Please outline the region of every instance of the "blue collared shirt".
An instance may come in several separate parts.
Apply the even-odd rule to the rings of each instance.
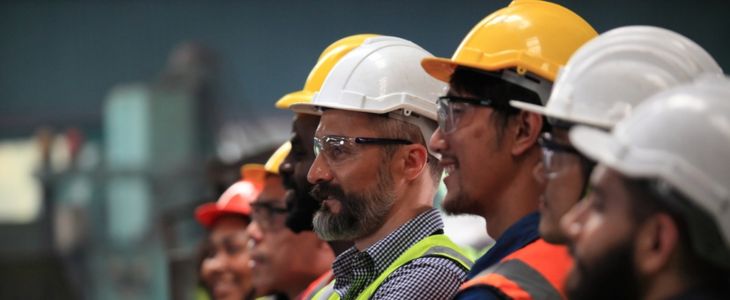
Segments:
[[[493,247],[486,253],[476,261],[468,275],[468,279],[471,279],[486,269],[499,262],[507,256],[533,242],[539,238],[539,213],[533,212],[522,218],[517,222],[508,228],[498,239]],[[474,287],[456,295],[455,299],[463,300],[482,299],[504,299],[500,295],[491,289],[486,287]]]

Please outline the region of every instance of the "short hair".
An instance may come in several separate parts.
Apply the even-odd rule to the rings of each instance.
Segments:
[[[385,135],[386,138],[402,139],[410,141],[416,144],[420,144],[428,149],[428,141],[431,137],[424,137],[422,132],[418,126],[404,121],[388,117],[387,114],[369,114],[371,122],[375,131]],[[439,164],[439,160],[428,152],[427,164],[428,168],[435,185],[439,183],[443,169]],[[384,147],[386,156],[392,156],[398,148],[398,145],[385,145]],[[436,122],[433,121],[435,129]]]
[[[508,103],[511,99],[538,105],[543,105],[540,96],[536,92],[516,84],[506,81],[500,77],[500,73],[484,71],[466,67],[457,67],[450,79],[449,84],[450,90],[471,94],[479,98],[485,98],[495,101],[494,109],[494,123],[497,128],[497,135],[500,141],[511,118],[515,116],[521,111]],[[549,131],[549,124],[543,120],[543,126],[542,131]]]
[[[623,177],[630,199],[631,219],[637,224],[641,223],[653,214],[662,213],[668,214],[677,225],[679,238],[678,247],[680,254],[680,267],[685,278],[696,283],[726,284],[729,279],[728,266],[720,266],[705,254],[707,247],[715,251],[724,248],[724,242],[719,228],[709,215],[695,205],[682,193],[666,184],[653,179],[639,179]],[[687,222],[691,218],[693,222]]]

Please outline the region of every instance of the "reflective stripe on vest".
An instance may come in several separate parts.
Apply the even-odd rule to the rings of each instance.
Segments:
[[[405,251],[356,297],[356,299],[367,299],[371,298],[382,284],[386,281],[389,276],[399,268],[416,259],[424,257],[434,256],[447,258],[457,263],[465,270],[470,270],[473,261],[466,252],[456,245],[446,236],[442,234],[437,234],[425,238],[412,246]],[[341,296],[334,291],[334,280],[326,288],[317,293],[313,299],[322,300],[339,300]]]
[[[479,286],[492,288],[513,299],[565,299],[563,288],[564,280],[573,264],[566,247],[547,244],[543,239],[539,239],[506,257],[497,264],[483,271],[476,276],[462,285],[459,290],[463,291],[472,287]]]

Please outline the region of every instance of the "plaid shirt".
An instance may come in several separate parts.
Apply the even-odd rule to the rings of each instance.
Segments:
[[[414,218],[397,229],[384,238],[362,252],[353,247],[339,255],[333,263],[333,269],[335,276],[335,283],[334,290],[343,300],[354,299],[406,250],[421,240],[433,234],[443,232],[443,223],[437,210],[431,209]],[[458,263],[443,257],[428,256],[416,259],[394,271],[380,286],[371,299],[450,299],[456,294],[459,286],[466,280],[466,271]]]

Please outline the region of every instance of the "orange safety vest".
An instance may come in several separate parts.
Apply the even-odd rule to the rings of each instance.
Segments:
[[[573,261],[569,254],[567,247],[548,244],[543,239],[538,239],[504,258],[498,263],[488,268],[460,286],[460,292],[477,286],[493,288],[512,299],[519,300],[546,299],[566,299],[563,286],[568,273],[572,267]]]
[[[329,270],[316,279],[316,280],[309,284],[307,288],[296,297],[296,300],[308,300],[313,299],[316,294],[323,288],[325,288],[334,278],[333,270]]]

